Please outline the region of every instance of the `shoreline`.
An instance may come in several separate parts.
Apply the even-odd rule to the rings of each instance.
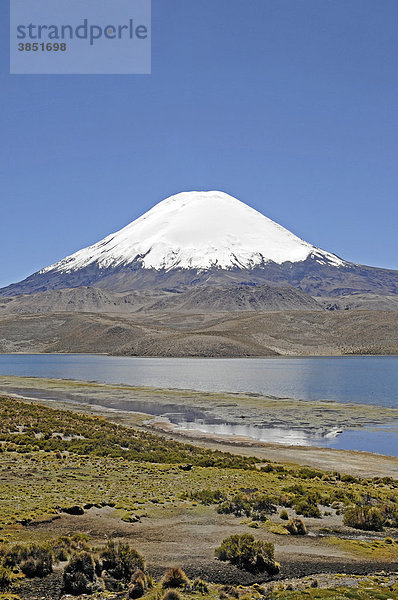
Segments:
[[[229,355],[221,356],[220,355],[214,356],[210,355],[206,356],[186,355],[188,356],[150,355],[133,355],[103,352],[85,351],[79,352],[75,351],[71,352],[64,351],[52,352],[47,352],[31,351],[29,352],[17,351],[15,352],[0,352],[0,356],[27,356],[31,355],[38,356],[42,355],[49,356],[65,355],[86,356],[102,356],[122,358],[143,359],[173,359],[212,360],[237,360],[280,359],[315,358],[319,359],[338,358],[360,358],[391,357],[398,357],[398,353],[351,353],[329,354],[265,354],[241,356],[233,356]]]
[[[88,403],[81,400],[71,399],[70,388],[75,386],[87,389],[104,388],[128,390],[129,388],[122,386],[102,386],[95,383],[66,380],[47,380],[35,378],[36,382],[46,384],[43,394],[51,389],[51,384],[58,384],[64,389],[65,397],[49,398],[30,396],[27,389],[26,394],[16,393],[4,389],[4,378],[15,384],[15,377],[0,377],[0,391],[5,395],[48,406],[53,408],[102,417],[118,424],[154,433],[159,435],[210,449],[219,450],[242,456],[255,456],[260,460],[312,466],[327,471],[337,470],[364,477],[389,476],[398,479],[398,457],[358,450],[346,450],[304,445],[287,445],[269,442],[261,442],[254,439],[212,434],[206,434],[202,432],[177,429],[159,422],[156,416],[144,412],[124,410],[119,406],[105,406],[95,402]],[[157,393],[162,395],[169,391],[168,398],[182,391],[146,389],[145,393]],[[24,378],[30,383],[33,378]]]

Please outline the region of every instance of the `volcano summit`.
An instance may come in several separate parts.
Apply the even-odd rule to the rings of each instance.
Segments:
[[[313,295],[336,295],[358,292],[393,294],[398,293],[398,272],[357,265],[348,262],[303,240],[234,197],[219,191],[197,192],[183,192],[163,200],[142,216],[114,234],[41,270],[19,283],[13,284],[0,290],[1,296],[11,296],[64,288],[91,286],[122,292],[137,289],[181,289],[191,285],[260,284],[291,285]]]

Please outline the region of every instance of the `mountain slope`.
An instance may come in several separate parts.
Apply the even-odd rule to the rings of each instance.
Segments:
[[[0,315],[0,352],[98,352],[142,356],[267,356],[274,354],[311,356],[315,355],[374,354],[398,354],[398,312],[352,310],[344,311],[307,311],[236,312],[224,314],[136,313],[132,315],[67,313]]]
[[[35,314],[69,312],[117,314],[130,314],[140,312],[179,312],[183,313],[198,312],[266,311],[277,310],[322,310],[319,304],[311,297],[300,291],[293,288],[270,286],[210,286],[188,289],[181,293],[146,290],[124,293],[118,293],[100,289],[84,287],[49,291],[28,295],[23,295],[0,299],[0,315],[23,314]]]
[[[208,192],[184,192],[162,201],[145,214],[122,229],[91,246],[83,249],[17,283],[0,290],[0,296],[10,296],[85,286],[93,286],[119,292],[143,289],[181,289],[188,286],[277,284],[294,286],[312,295],[335,296],[354,292],[398,295],[398,272],[352,264],[308,243],[235,198],[222,192]]]

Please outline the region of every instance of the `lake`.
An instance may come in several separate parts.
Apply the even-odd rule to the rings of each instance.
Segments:
[[[307,400],[327,399],[342,402],[357,402],[398,408],[398,356],[324,357],[274,358],[249,359],[145,358],[74,354],[64,355],[0,355],[0,375],[11,375],[62,378],[165,388],[190,389],[208,391],[248,392],[281,397],[289,397]],[[296,431],[285,431],[285,438],[274,429],[246,432],[253,437],[266,441],[286,441],[296,439],[300,442],[337,448],[365,450],[398,456],[398,441],[397,428],[393,427],[382,431],[367,430],[345,431],[339,436],[313,439]],[[215,424],[184,422],[180,425],[185,428],[200,427],[204,431],[221,433],[238,434],[233,424]]]

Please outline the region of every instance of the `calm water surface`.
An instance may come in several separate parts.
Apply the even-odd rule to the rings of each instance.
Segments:
[[[76,355],[0,355],[0,375],[13,375],[64,378],[123,384],[210,391],[247,392],[310,400],[327,399],[343,402],[357,402],[398,408],[398,356],[286,358],[243,359],[183,359],[115,357],[80,354]],[[381,431],[345,431],[341,434],[330,433],[320,435],[298,430],[284,430],[252,428],[253,432],[238,430],[236,424],[219,424],[184,420],[179,424],[186,429],[199,428],[203,431],[250,436],[263,441],[278,441],[282,443],[305,443],[338,448],[365,450],[398,456],[398,436],[396,427]]]
[[[0,356],[0,374],[9,375],[66,378],[84,380],[93,380],[106,383],[122,383],[132,385],[212,391],[249,392],[310,400],[327,399],[343,402],[358,402],[398,407],[398,356],[335,357],[239,359],[190,359],[111,357],[99,355],[4,355]]]

